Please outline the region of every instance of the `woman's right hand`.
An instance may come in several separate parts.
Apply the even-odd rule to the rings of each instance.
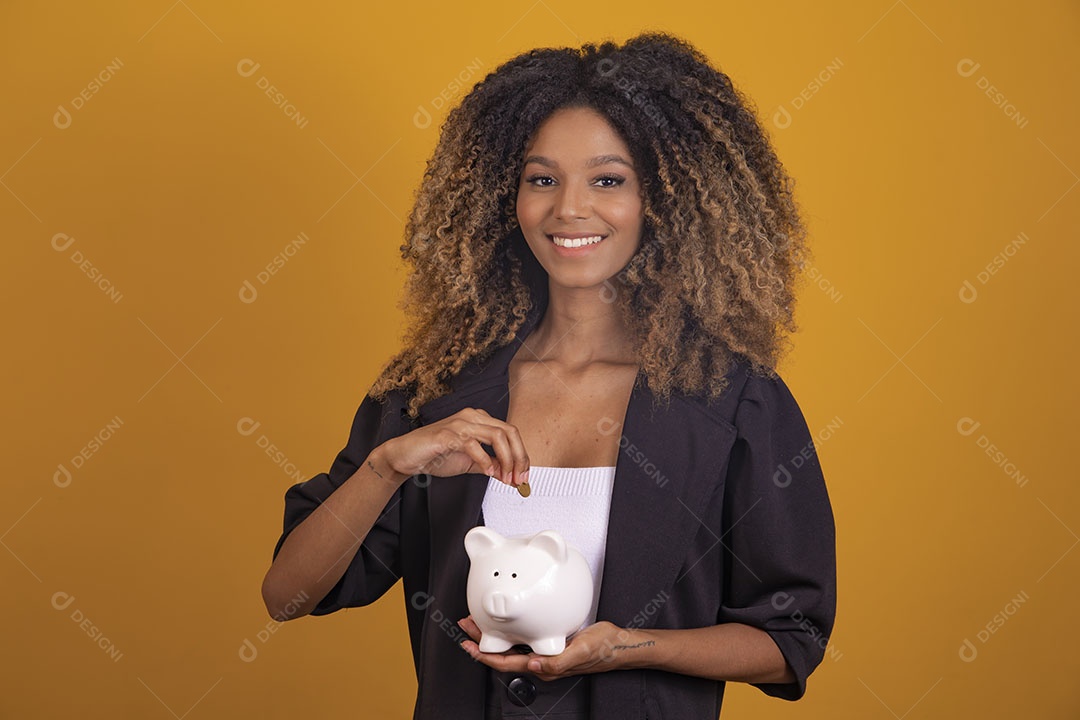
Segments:
[[[481,408],[465,408],[437,422],[417,428],[405,434],[385,441],[381,447],[383,458],[395,471],[407,476],[422,474],[445,477],[468,473],[487,474],[515,487],[527,481],[529,460],[519,433],[515,426],[493,417]],[[481,442],[491,446],[495,452],[494,459],[481,447]]]

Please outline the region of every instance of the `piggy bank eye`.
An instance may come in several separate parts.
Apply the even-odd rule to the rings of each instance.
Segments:
[[[512,578],[516,578],[517,576],[517,574],[516,573],[512,573]]]
[[[495,571],[494,573],[494,577],[498,577],[499,575],[499,571]]]

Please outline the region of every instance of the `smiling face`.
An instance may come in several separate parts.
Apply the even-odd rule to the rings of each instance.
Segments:
[[[640,245],[643,217],[640,183],[627,145],[603,115],[589,108],[564,108],[556,111],[541,124],[525,150],[525,160],[517,197],[517,218],[523,234],[534,255],[547,272],[552,283],[567,287],[594,287],[613,277],[626,266]],[[560,247],[564,239],[577,238],[582,246],[576,248]]]

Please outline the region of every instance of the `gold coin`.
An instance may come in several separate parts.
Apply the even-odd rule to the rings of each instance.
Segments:
[[[526,482],[517,486],[517,490],[522,497],[529,497],[531,490],[530,485]]]

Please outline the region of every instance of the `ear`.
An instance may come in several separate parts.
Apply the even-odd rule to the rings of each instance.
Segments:
[[[567,545],[561,535],[554,531],[549,530],[538,533],[529,540],[528,545],[541,550],[548,554],[558,563],[565,563],[568,558],[568,554]]]
[[[464,539],[464,543],[468,556],[473,559],[481,556],[503,544],[505,539],[500,534],[489,528],[482,526],[477,526],[468,531]]]

